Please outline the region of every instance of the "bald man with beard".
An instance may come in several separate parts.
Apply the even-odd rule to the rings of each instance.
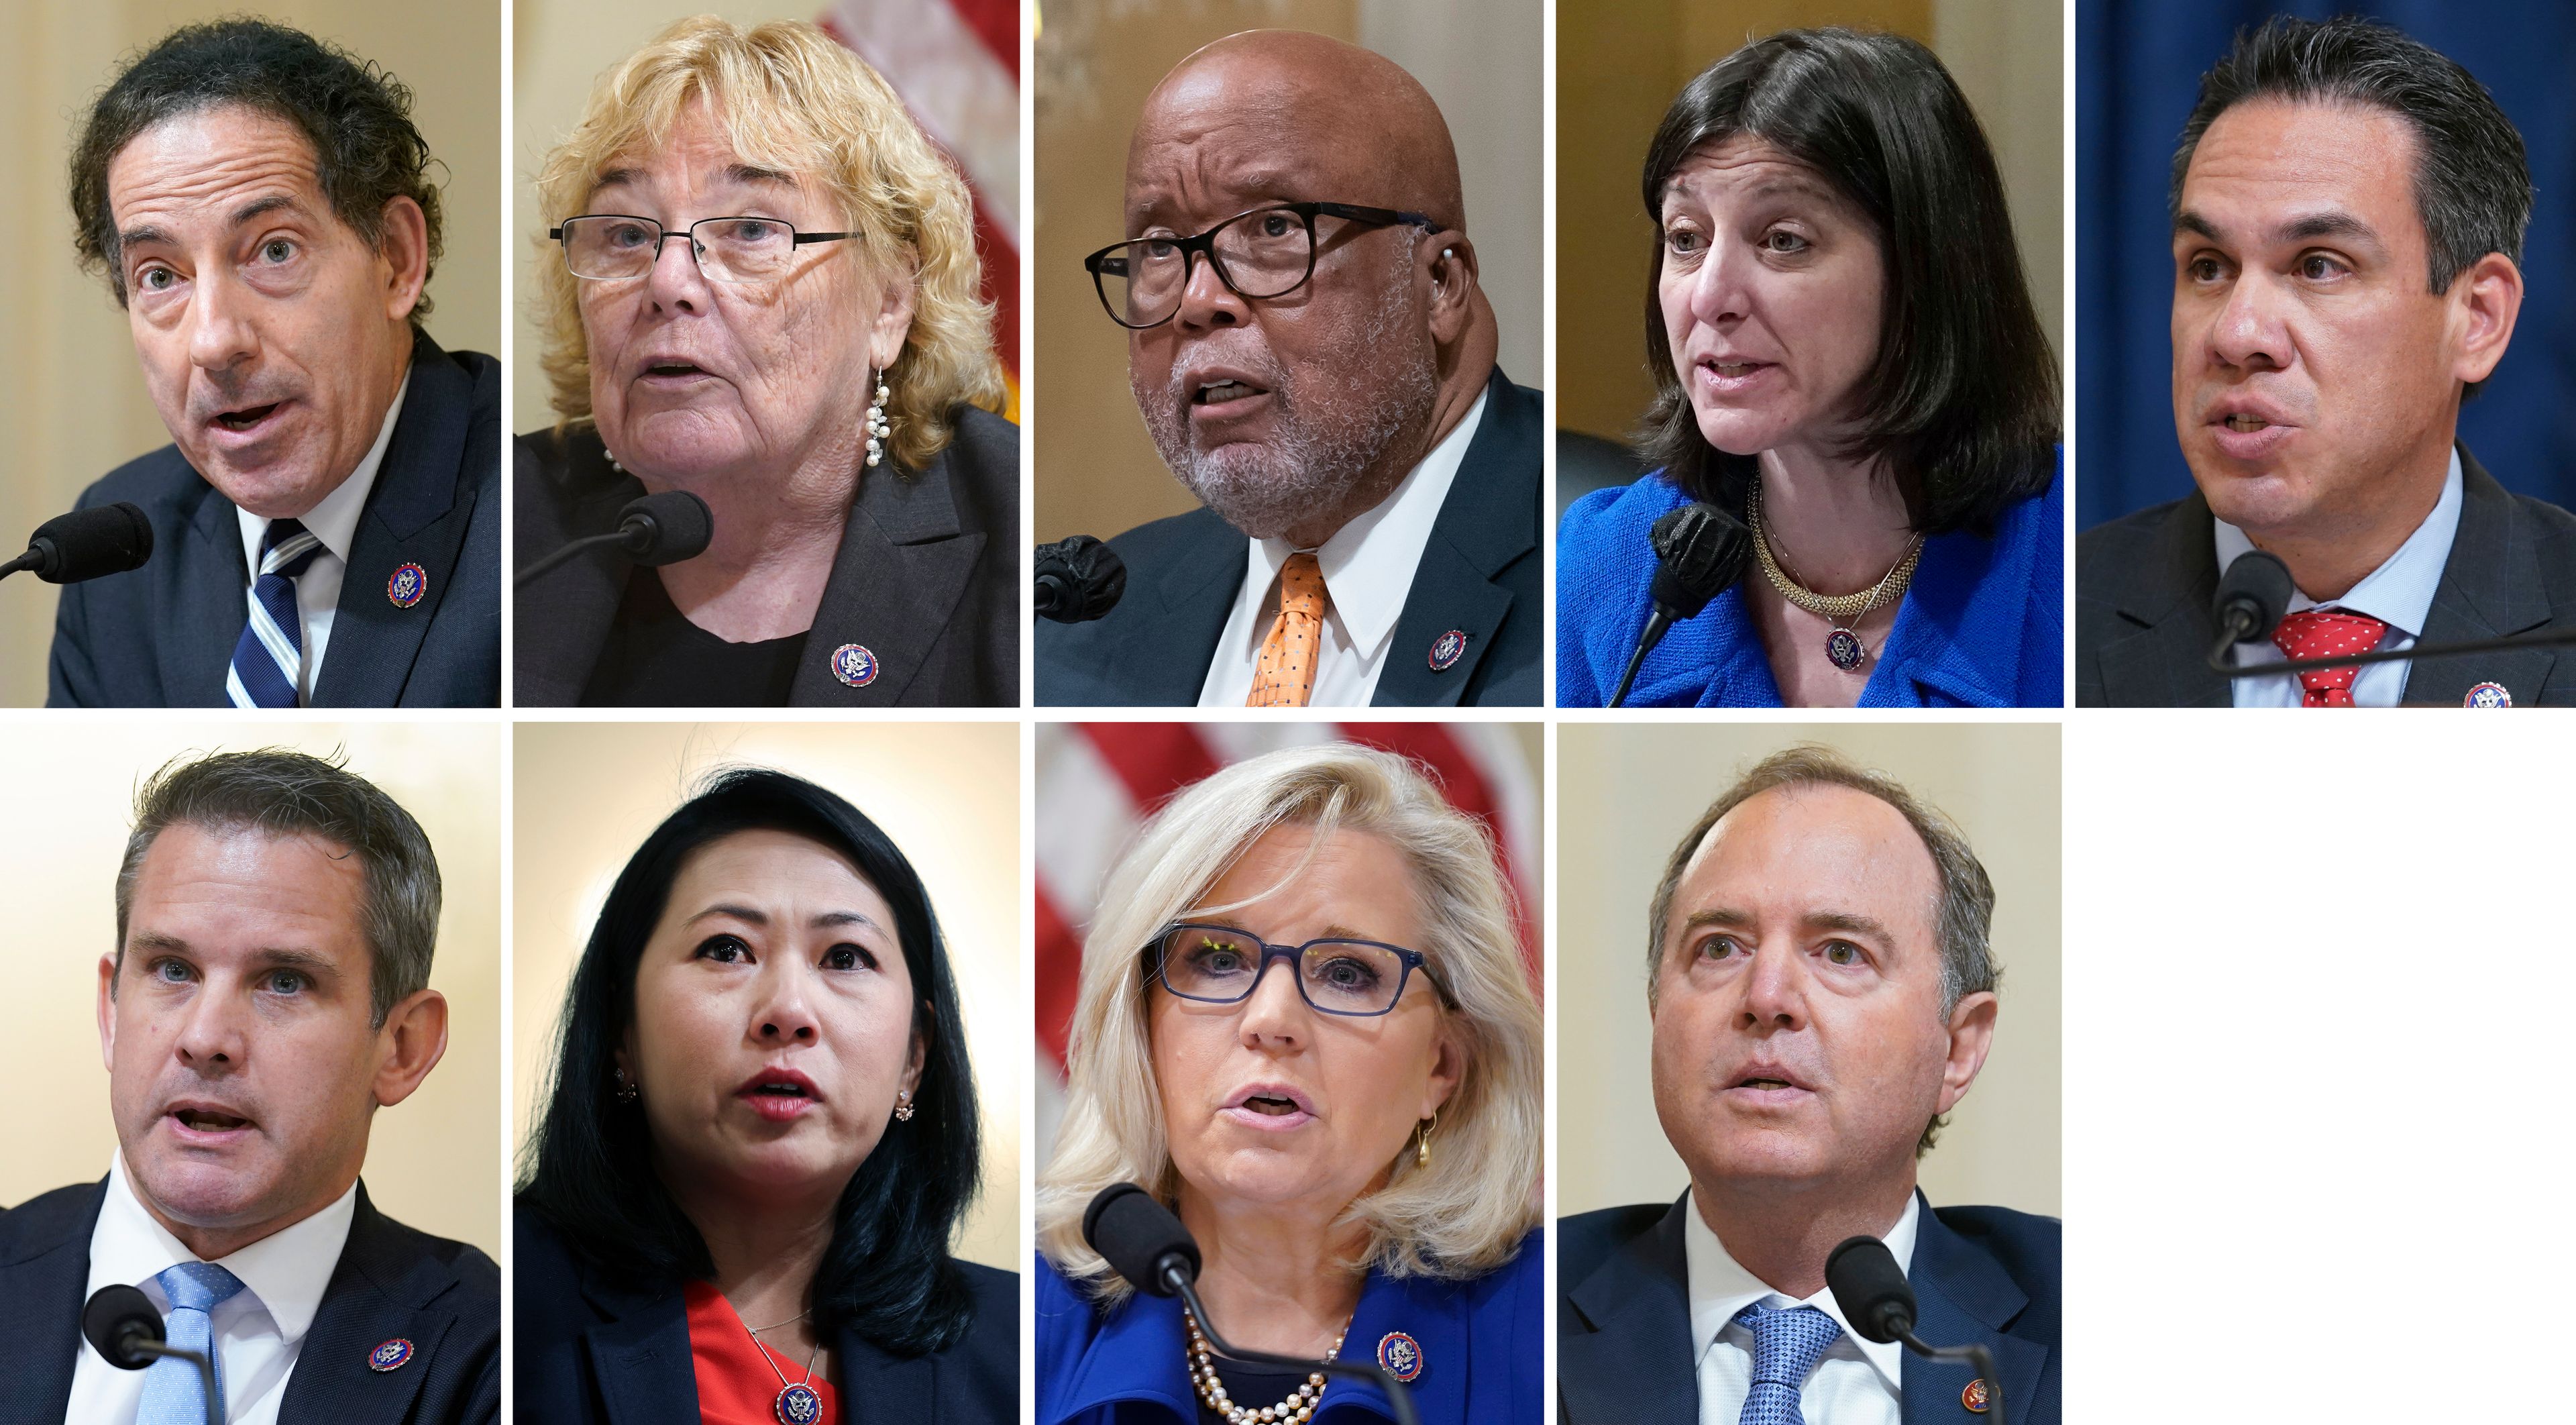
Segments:
[[[1265,30],[1221,39],[1183,60],[1148,97],[1132,137],[1125,179],[1126,239],[1087,258],[1109,317],[1128,329],[1131,390],[1164,462],[1203,508],[1136,528],[1110,542],[1128,566],[1128,588],[1116,608],[1097,622],[1038,626],[1037,699],[1042,705],[1293,706],[1540,704],[1541,397],[1498,369],[1496,319],[1481,289],[1452,140],[1438,108],[1418,81],[1383,56],[1317,35]]]

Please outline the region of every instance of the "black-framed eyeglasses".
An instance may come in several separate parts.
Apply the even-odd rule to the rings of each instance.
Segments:
[[[1440,225],[1426,214],[1332,202],[1296,202],[1268,205],[1237,214],[1196,235],[1148,237],[1110,245],[1084,258],[1104,308],[1123,327],[1142,330],[1172,319],[1190,279],[1190,255],[1201,254],[1229,289],[1248,299],[1277,298],[1297,289],[1311,277],[1316,253],[1314,219],[1319,215],[1375,226],[1411,224],[1436,232]]]
[[[1299,992],[1309,1006],[1328,1015],[1381,1016],[1395,1009],[1413,972],[1419,970],[1447,1005],[1455,1002],[1421,952],[1381,942],[1339,938],[1319,939],[1292,946],[1269,944],[1237,927],[1185,922],[1168,927],[1144,948],[1149,968],[1166,990],[1177,997],[1204,1003],[1231,1004],[1248,1000],[1275,959],[1292,963]]]
[[[783,274],[796,248],[806,244],[846,240],[859,235],[848,232],[799,233],[788,221],[739,215],[704,219],[680,231],[666,230],[657,220],[633,215],[595,214],[568,218],[548,235],[561,245],[568,268],[576,278],[595,281],[626,280],[648,274],[668,238],[686,234],[702,273],[713,282],[752,282]]]

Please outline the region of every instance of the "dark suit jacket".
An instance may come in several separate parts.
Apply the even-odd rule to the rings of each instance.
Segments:
[[[492,1425],[500,1419],[500,1272],[489,1257],[470,1245],[432,1237],[395,1222],[374,1209],[361,1184],[348,1237],[289,1380],[279,1413],[279,1425]],[[78,1330],[90,1264],[88,1246],[107,1189],[104,1182],[51,1191],[0,1216],[0,1425],[62,1425],[79,1353],[88,1349]],[[396,1369],[378,1373],[367,1359],[375,1347],[397,1337],[414,1343],[414,1357]]]
[[[515,1417],[549,1425],[698,1425],[697,1389],[683,1293],[677,1284],[657,1292],[628,1290],[593,1279],[539,1215],[520,1207],[514,1214]],[[843,1425],[1015,1425],[1018,1418],[1018,1280],[1015,1274],[960,1261],[975,1298],[973,1322],[962,1339],[941,1352],[901,1358],[846,1330],[834,1339]]]
[[[1394,631],[1373,699],[1376,706],[1539,705],[1542,701],[1541,394],[1515,385],[1497,368],[1489,383],[1486,409],[1436,520]],[[1118,607],[1098,621],[1069,625],[1040,620],[1036,625],[1036,704],[1044,706],[1134,705],[1195,706],[1250,560],[1247,539],[1205,508],[1138,527],[1110,541],[1127,565],[1128,584]],[[1445,671],[1430,664],[1433,646],[1453,629],[1468,638],[1462,657]]]
[[[1673,1203],[1614,1208],[1562,1219],[1558,1222],[1560,1304],[1558,1328],[1560,1405],[1566,1425],[1698,1425],[1699,1413],[1684,1240],[1688,1195]],[[1938,1347],[1982,1344],[1993,1354],[2012,1425],[2061,1425],[2061,1231],[2059,1221],[1992,1207],[1935,1208],[1922,1204],[1908,1278],[1918,1300],[1917,1336]],[[1928,1361],[1908,1353],[1900,1370],[1904,1425],[1965,1425],[1983,1418],[1967,1410],[1960,1396],[1974,1375],[1967,1365]]]
[[[445,353],[424,334],[416,336],[409,389],[355,535],[312,705],[318,707],[498,706],[500,678],[500,365],[493,358],[472,352]],[[145,510],[154,534],[154,553],[143,568],[62,588],[50,664],[49,706],[179,707],[228,705],[226,672],[247,618],[248,571],[235,506],[200,477],[174,444],[129,462],[83,492],[80,509],[128,500]],[[427,594],[409,609],[393,605],[386,590],[397,568],[416,563],[427,574]]]
[[[953,442],[917,474],[882,466],[864,475],[789,694],[792,707],[1017,706],[1020,619],[1019,430],[1000,417],[972,407],[958,407]],[[515,594],[514,706],[576,705],[602,652],[635,565],[612,547],[602,545],[563,564]],[[622,506],[646,493],[639,479],[611,467],[597,431],[583,426],[564,439],[549,430],[517,438],[514,551],[521,567],[579,538],[613,531]],[[864,687],[848,687],[831,670],[833,650],[854,642],[874,652],[880,673]]]
[[[2077,539],[2076,698],[2078,706],[2231,706],[2231,681],[2205,664],[2218,633],[2211,607],[2218,583],[2213,514],[2197,491],[2183,500],[2136,513],[2085,532]],[[2576,513],[2504,490],[2462,446],[2463,496],[2459,525],[2419,642],[2430,644],[2500,637],[2576,621]],[[2410,665],[2403,700],[2457,707],[2481,681],[2504,685],[2516,706],[2576,703],[2576,662],[2550,646],[2428,660]]]

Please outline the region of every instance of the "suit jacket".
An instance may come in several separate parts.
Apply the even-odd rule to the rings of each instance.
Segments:
[[[2211,609],[2218,583],[2212,511],[2199,492],[2103,525],[2079,535],[2076,613],[2078,706],[2231,706],[2232,684],[2205,663],[2219,632]],[[2418,644],[2433,644],[2506,636],[2576,622],[2576,514],[2538,500],[2509,493],[2462,447],[2463,497],[2458,527]],[[2428,660],[2409,665],[2404,701],[2456,706],[2482,681],[2502,684],[2517,706],[2576,703],[2576,661],[2552,646]]]
[[[884,466],[864,473],[789,695],[790,706],[1017,706],[1020,615],[1019,430],[1000,417],[973,407],[958,407],[952,443],[917,473]],[[578,703],[608,637],[635,565],[612,547],[601,545],[563,564],[515,594],[514,706],[569,706]],[[615,530],[622,506],[646,493],[638,478],[612,467],[597,431],[585,426],[562,438],[550,429],[517,438],[514,555],[522,567],[576,539]],[[833,673],[833,651],[852,642],[866,646],[878,658],[879,674],[864,687],[847,686]]]
[[[636,1291],[594,1279],[541,1217],[523,1207],[514,1211],[515,1419],[549,1425],[699,1425],[698,1395],[682,1285],[676,1282],[656,1291]],[[1018,1418],[1018,1290],[1016,1274],[958,1261],[974,1296],[974,1315],[965,1336],[944,1350],[918,1357],[896,1356],[846,1329],[833,1339],[843,1425],[1016,1425]]]
[[[1486,409],[1434,524],[1394,631],[1373,698],[1376,706],[1538,705],[1542,702],[1541,397],[1496,370],[1488,383]],[[1135,528],[1109,542],[1127,564],[1128,584],[1119,605],[1098,621],[1069,625],[1040,620],[1036,625],[1037,705],[1196,705],[1250,561],[1248,539],[1205,508]],[[1451,630],[1467,636],[1464,654],[1446,670],[1431,666],[1430,651]]]
[[[404,1227],[373,1208],[361,1183],[348,1236],[290,1376],[278,1416],[279,1425],[497,1425],[500,1399],[499,1271],[479,1249]],[[0,1425],[63,1425],[79,1351],[89,1349],[78,1330],[90,1265],[89,1244],[108,1187],[105,1181],[50,1192],[0,1216]],[[412,1342],[415,1354],[390,1372],[371,1369],[369,1354],[395,1337]]]
[[[357,526],[312,707],[499,706],[500,659],[500,365],[491,356],[442,350],[424,334],[416,334],[409,388]],[[154,534],[153,555],[142,568],[62,588],[50,663],[48,705],[135,707],[227,706],[226,673],[247,618],[248,573],[235,506],[194,470],[174,444],[123,465],[83,492],[79,509],[128,500],[145,510]],[[403,565],[416,565],[428,576],[426,594],[410,608],[393,605],[386,588]]]
[[[1697,1425],[1700,1419],[1684,1239],[1688,1194],[1674,1203],[1620,1207],[1561,1219],[1558,1224],[1560,1300],[1558,1318],[1560,1406],[1566,1425]],[[2012,1425],[2061,1425],[2061,1230],[2059,1221],[1992,1207],[1920,1206],[1915,1249],[1906,1270],[1918,1304],[1917,1336],[1934,1346],[1984,1345],[1993,1356]],[[1967,1425],[1980,1419],[1961,1400],[1974,1372],[1964,1364],[1928,1361],[1908,1353],[1901,1366],[1901,1420],[1907,1425]]]

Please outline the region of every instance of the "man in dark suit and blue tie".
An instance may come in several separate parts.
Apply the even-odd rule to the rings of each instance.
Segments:
[[[55,706],[497,706],[499,698],[499,363],[483,355],[442,351],[421,326],[443,233],[431,155],[409,116],[410,94],[386,72],[284,26],[241,18],[180,29],[134,61],[94,102],[73,159],[71,196],[83,264],[103,273],[126,316],[149,391],[175,443],[114,470],[83,493],[81,507],[131,501],[151,520],[154,554],[143,568],[64,588],[51,656],[48,703]]]
[[[2060,1227],[2056,1220],[1993,1207],[1933,1207],[1916,1186],[1917,1162],[1982,1069],[1995,1027],[1997,970],[1988,951],[1993,885],[1957,828],[1891,780],[1809,746],[1778,753],[1752,769],[1705,813],[1675,849],[1654,899],[1648,967],[1655,1108],[1692,1181],[1679,1201],[1588,1212],[1559,1222],[1559,1380],[1563,1417],[1572,1425],[1926,1425],[1979,1419],[2000,1387],[2012,1425],[2056,1425],[2061,1417]],[[1999,1381],[1857,1337],[1824,1283],[1828,1254],[1856,1234],[1884,1239],[1918,1298],[1916,1335],[1935,1346],[1985,1345]]]

